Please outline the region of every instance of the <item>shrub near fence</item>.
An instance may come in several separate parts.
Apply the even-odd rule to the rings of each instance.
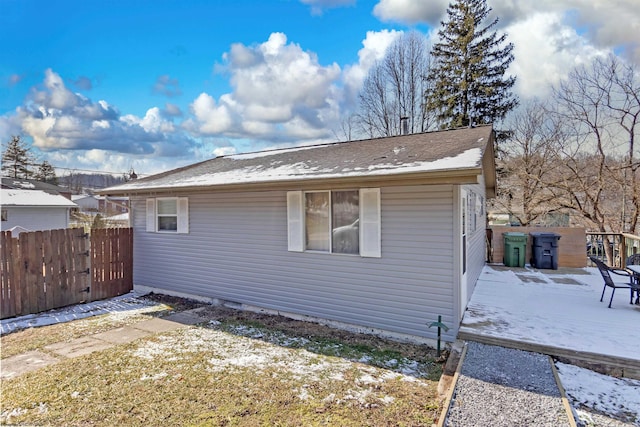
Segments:
[[[82,228],[75,229],[52,230],[21,233],[18,239],[12,238],[10,232],[2,231],[1,236],[0,274],[1,292],[0,318],[4,318],[40,312],[73,304],[112,297],[129,292],[133,288],[132,273],[132,229],[100,230],[89,236]]]

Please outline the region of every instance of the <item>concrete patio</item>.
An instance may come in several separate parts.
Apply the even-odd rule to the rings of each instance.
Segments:
[[[606,307],[611,293],[610,287],[605,294],[605,302],[599,302],[604,284],[597,268],[546,270],[537,270],[530,267],[514,268],[501,265],[487,265],[482,272],[462,321],[458,338],[473,341],[547,354],[569,362],[616,375],[640,379],[640,305],[629,305],[630,293],[628,289],[617,289],[611,309]]]

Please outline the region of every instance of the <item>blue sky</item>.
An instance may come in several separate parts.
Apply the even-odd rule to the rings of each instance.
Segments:
[[[155,173],[227,153],[335,140],[340,121],[356,108],[356,95],[371,65],[382,57],[387,46],[403,32],[415,29],[423,34],[428,43],[433,43],[448,0],[240,0],[236,1],[172,0],[86,1],[0,0],[0,140],[4,143],[13,135],[21,135],[32,144],[37,156],[57,167],[125,172],[131,167],[141,174]],[[522,99],[545,95],[573,66],[613,51],[625,59],[638,63],[640,56],[636,34],[640,33],[640,13],[633,0],[523,0],[515,6],[506,0],[489,0],[502,30],[516,46],[516,58],[510,72],[518,77],[516,90]]]

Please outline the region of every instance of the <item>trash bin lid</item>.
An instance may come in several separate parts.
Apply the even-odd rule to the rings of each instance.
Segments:
[[[562,235],[552,232],[531,232],[530,235],[534,237],[553,238],[560,238],[561,236]]]
[[[527,237],[528,237],[526,233],[518,232],[504,232],[503,235],[504,241],[510,243],[526,243],[527,241]]]

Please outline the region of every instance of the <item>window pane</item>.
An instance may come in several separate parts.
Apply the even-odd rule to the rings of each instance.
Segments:
[[[359,254],[359,191],[336,191],[332,193],[332,224],[333,228],[332,251],[336,253]]]
[[[158,217],[158,230],[161,231],[177,231],[177,216],[162,216]]]
[[[319,192],[317,193],[305,193],[305,219],[306,249],[308,250],[329,251],[329,192]]]
[[[157,210],[159,215],[177,215],[177,200],[173,199],[157,199]]]

